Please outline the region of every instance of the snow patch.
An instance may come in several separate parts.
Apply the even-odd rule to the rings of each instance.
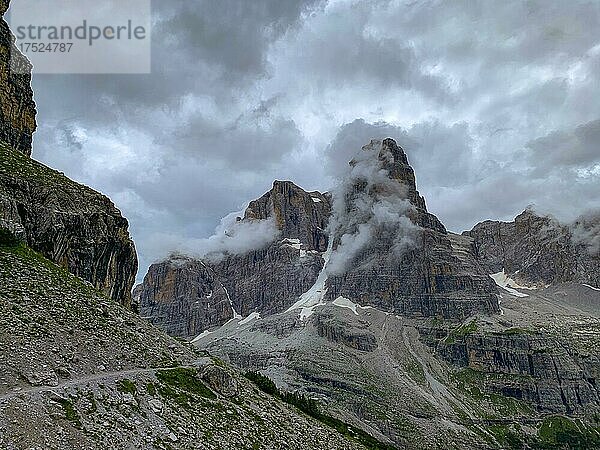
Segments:
[[[347,308],[353,311],[355,315],[359,315],[357,311],[357,309],[362,309],[364,310],[369,309],[373,309],[372,307],[368,306],[361,306],[342,296],[340,296],[333,301],[333,304],[339,307],[343,308]]]
[[[582,285],[596,291],[600,291],[600,288],[594,287],[590,285],[586,284],[584,284]]]
[[[192,343],[194,343],[206,337],[211,334],[213,333],[211,332],[207,330],[206,330],[194,338],[191,342]]]
[[[312,315],[316,307],[325,305],[324,298],[327,291],[326,286],[326,282],[328,277],[327,272],[327,267],[331,254],[333,246],[333,239],[330,239],[327,250],[323,254],[324,264],[314,285],[306,292],[300,296],[299,300],[290,307],[286,312],[290,312],[301,308],[300,315],[300,319],[304,320]]]
[[[250,322],[251,321],[256,319],[260,319],[260,313],[258,312],[253,312],[245,318],[243,320],[239,321],[238,325],[243,325]]]
[[[519,286],[516,282],[506,275],[504,269],[502,271],[495,274],[491,274],[490,277],[494,280],[497,285],[505,290],[511,294],[518,297],[528,297],[529,295],[518,291],[514,288],[525,289],[529,289],[523,286]]]
[[[242,319],[242,316],[236,311],[234,307],[233,302],[230,297],[228,292],[224,285],[223,286],[221,282],[221,285],[225,292],[230,305],[232,310],[233,315],[233,319],[232,320],[238,319]]]
[[[315,203],[319,203],[323,201],[319,198],[315,197],[311,197],[313,202]]]

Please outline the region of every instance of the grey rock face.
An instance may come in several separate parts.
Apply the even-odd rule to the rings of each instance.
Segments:
[[[19,51],[13,42],[14,38],[3,17],[0,22],[0,142],[6,143],[27,156],[31,156],[32,138],[36,128],[36,111],[31,84],[31,73],[32,67],[29,61]],[[0,5],[0,15],[3,16],[9,5],[9,0],[1,0]]]
[[[89,188],[73,182],[61,174],[41,164],[6,146],[0,146],[0,225],[15,232],[32,248],[91,284],[109,297],[128,307],[131,302],[131,291],[137,270],[137,257],[134,245],[128,234],[128,222],[109,199]]]
[[[407,205],[405,211],[392,213],[396,218],[410,223],[412,247],[397,253],[391,250],[396,246],[398,224],[375,227],[369,243],[349,264],[349,269],[342,274],[329,275],[326,287],[328,301],[342,295],[362,305],[371,305],[394,313],[418,317],[441,317],[458,321],[476,312],[498,312],[495,284],[472,258],[467,261],[457,252],[449,235],[438,219],[427,211],[425,201],[416,189],[415,175],[403,150],[391,138],[381,142],[375,142],[365,148],[365,155],[384,179],[373,184],[361,179],[352,179],[343,194],[345,204],[341,211],[332,212],[332,200],[329,195],[316,192],[307,192],[290,182],[275,181],[272,189],[260,198],[250,203],[241,221],[273,219],[280,233],[278,240],[266,247],[238,255],[228,255],[216,261],[207,260],[188,264],[188,271],[169,271],[167,262],[151,268],[143,284],[139,289],[142,314],[173,335],[191,337],[215,325],[221,325],[233,317],[217,303],[207,301],[201,294],[211,292],[211,288],[195,287],[193,280],[201,277],[189,274],[199,269],[209,268],[228,293],[234,312],[245,317],[254,311],[264,316],[284,311],[313,286],[323,266],[329,239],[327,234],[330,220],[336,220],[334,252],[338,250],[344,234],[352,234],[362,224],[352,222],[353,216],[360,216],[355,207],[366,196]],[[155,279],[168,272],[169,284]],[[357,166],[360,162],[352,161],[351,165]]]
[[[318,335],[332,342],[337,342],[354,349],[367,352],[373,352],[377,347],[377,341],[375,335],[369,331],[367,326],[359,326],[349,327],[348,323],[341,321],[332,315],[318,314],[315,319],[315,324]]]
[[[374,141],[362,150],[373,155],[369,157],[369,164],[378,160],[377,176],[381,176],[382,170],[386,175],[383,179],[369,180],[361,174],[346,191],[343,214],[350,218],[361,213],[360,209],[366,198],[373,203],[364,219],[355,224],[350,220],[342,223],[336,234],[334,252],[338,249],[339,242],[362,226],[372,226],[370,242],[348,263],[344,274],[331,276],[328,280],[328,298],[333,299],[341,295],[363,305],[370,305],[399,314],[418,317],[440,317],[459,320],[478,312],[498,312],[496,288],[487,274],[477,265],[466,263],[454,254],[453,245],[445,228],[436,217],[427,211],[425,202],[416,189],[415,175],[403,150],[391,138],[380,142]],[[404,202],[410,202],[405,212],[408,221],[386,224],[370,215],[377,207],[385,208]],[[397,250],[399,240],[408,242],[405,247]]]
[[[532,334],[520,331],[516,331],[506,334],[487,334],[477,333],[471,334],[456,342],[439,348],[440,354],[455,365],[471,369],[485,377],[485,390],[534,403],[540,411],[571,414],[584,412],[588,407],[598,405],[600,397],[597,389],[598,383],[597,362],[590,364],[577,355],[572,354],[572,349],[559,340],[543,334]]]
[[[228,257],[214,267],[229,292],[235,308],[243,317],[255,311],[266,315],[281,311],[292,305],[302,293],[306,292],[314,283],[323,265],[323,259],[319,253],[310,253],[302,254],[303,250],[296,248],[298,244],[290,244],[286,239],[277,242],[265,249],[253,251],[247,254]]]
[[[476,257],[492,274],[503,270],[514,279],[525,284],[542,285],[573,281],[587,283],[596,286],[600,285],[600,253],[596,250],[574,236],[574,229],[583,235],[588,229],[591,234],[598,224],[582,221],[577,223],[572,227],[562,225],[552,218],[540,216],[528,209],[515,218],[514,222],[487,221],[476,225],[471,231],[463,233],[473,238]],[[595,234],[600,234],[599,227]]]
[[[255,250],[239,255],[228,255],[216,261],[200,261],[188,259],[179,269],[177,261],[168,261],[151,266],[143,284],[136,290],[139,296],[141,314],[173,336],[192,337],[212,327],[221,325],[238,314],[246,316],[255,311],[265,315],[282,311],[292,304],[313,285],[323,265],[322,251],[327,248],[328,242],[325,231],[330,213],[330,200],[328,196],[317,192],[307,192],[290,182],[275,181],[272,189],[260,198],[250,203],[241,221],[274,219],[280,233],[277,240],[265,248]],[[218,297],[211,299],[207,298],[211,292]],[[230,305],[225,298],[232,300]]]
[[[263,219],[275,218],[276,224],[283,238],[298,239],[306,246],[305,250],[312,250],[322,252],[326,251],[328,239],[325,231],[329,219],[331,207],[329,195],[318,192],[307,192],[290,181],[275,181],[271,190],[258,199],[251,202],[244,214],[244,220]]]
[[[234,317],[228,294],[213,271],[202,262],[197,260],[180,256],[173,256],[170,260],[152,265],[142,284],[138,286],[134,292],[135,301],[139,304],[139,311],[141,316],[147,318],[155,325],[166,331],[173,336],[188,338],[193,338],[202,331],[215,326],[221,325]]]

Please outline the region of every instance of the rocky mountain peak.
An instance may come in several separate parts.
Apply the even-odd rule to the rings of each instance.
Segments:
[[[324,230],[326,229],[331,208],[331,202],[329,196],[318,192],[307,192],[290,181],[275,181],[271,190],[258,199],[250,202],[244,214],[243,220],[262,220],[274,218],[277,227],[281,232],[281,238],[297,239],[307,246],[308,250],[324,251],[327,247],[327,236]]]
[[[531,206],[514,218],[514,222],[487,221],[477,224],[471,231],[462,233],[473,238],[476,255],[480,264],[487,268],[489,274],[504,271],[514,279],[525,285],[543,286],[555,283],[577,281],[594,285],[600,282],[598,271],[600,267],[600,259],[598,255],[598,245],[600,233],[600,226],[594,216],[581,218],[571,225],[562,224],[552,216],[539,215]]]
[[[404,150],[391,138],[381,141],[373,140],[351,161],[348,178],[335,190],[330,229],[333,234],[333,246],[327,267],[327,298],[331,300],[342,297],[364,306],[371,306],[409,316],[440,316],[450,319],[460,319],[477,312],[497,312],[496,290],[486,273],[482,271],[468,258],[457,258],[458,253],[445,228],[435,216],[427,211],[425,201],[417,191],[415,173]],[[468,254],[470,249],[461,249]]]
[[[394,139],[388,138],[382,140],[373,140],[362,148],[363,152],[349,163],[353,168],[353,170],[361,165],[371,166],[371,169],[379,173],[376,175],[384,175],[385,178],[381,179],[377,180],[377,190],[386,190],[385,186],[387,183],[387,190],[395,190],[397,196],[408,198],[412,205],[417,208],[426,211],[426,204],[424,199],[417,190],[416,177],[414,170],[410,164],[407,156],[403,148],[398,145]],[[398,182],[404,187],[399,191],[397,185],[388,185],[385,177]]]

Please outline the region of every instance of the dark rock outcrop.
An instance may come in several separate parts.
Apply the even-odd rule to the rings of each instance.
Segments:
[[[294,239],[299,239],[306,249],[322,252],[326,251],[328,239],[325,230],[328,223],[331,208],[329,195],[318,192],[307,192],[290,181],[275,181],[271,190],[266,193],[260,198],[251,202],[245,212],[243,220],[268,219],[273,217],[283,238]]]
[[[366,178],[364,168],[345,191],[343,214],[351,218],[361,214],[361,209],[366,197],[373,203],[363,218],[356,223],[344,219],[336,232],[334,251],[339,251],[339,245],[346,235],[351,235],[364,226],[370,226],[371,239],[348,263],[344,273],[328,277],[328,297],[332,299],[342,296],[362,305],[372,305],[384,310],[404,315],[420,317],[440,317],[459,320],[478,312],[493,313],[498,311],[496,288],[486,272],[476,265],[468,265],[454,254],[453,245],[445,228],[436,217],[427,211],[425,202],[416,189],[415,175],[403,150],[390,138],[382,142],[374,141],[363,149],[369,164],[378,163],[372,170],[372,179]],[[373,211],[379,207],[388,211],[390,206],[407,202],[404,221],[398,220],[387,223],[373,215]],[[397,251],[399,241],[408,243]]]
[[[273,218],[280,233],[278,240],[266,248],[256,250],[240,255],[231,255],[213,265],[215,272],[219,274],[223,283],[227,288],[236,310],[244,317],[254,311],[264,314],[279,312],[290,306],[313,285],[323,265],[321,253],[327,248],[328,240],[325,231],[328,223],[331,207],[329,196],[316,192],[308,192],[288,181],[275,181],[272,189],[259,199],[250,203],[244,215],[244,220],[269,219]]]
[[[33,134],[36,128],[36,110],[31,87],[31,63],[14,46],[14,38],[3,18],[0,22],[0,226],[7,228],[25,241],[29,246],[88,282],[108,296],[126,306],[131,303],[131,290],[137,270],[137,256],[128,232],[128,222],[109,199],[91,189],[73,182],[60,173],[30,159]],[[9,5],[9,0],[0,0],[0,14],[4,15]]]
[[[36,111],[31,84],[31,74],[32,66],[26,57],[22,55],[14,44],[14,38],[6,22],[1,18],[0,24],[0,142],[5,142],[15,149],[30,157],[32,145],[32,137],[36,127]],[[9,5],[9,0],[1,0],[0,5],[0,15],[3,16]]]
[[[489,273],[496,273],[503,270],[515,280],[524,284],[543,285],[572,281],[590,284],[596,286],[600,286],[600,253],[586,244],[585,239],[578,239],[578,235],[591,234],[595,230],[593,222],[582,220],[571,226],[563,225],[549,217],[540,216],[528,208],[511,222],[486,221],[476,225],[471,231],[462,234],[472,237],[476,257]]]
[[[91,284],[104,294],[126,306],[131,304],[131,291],[137,270],[137,257],[134,245],[128,234],[128,222],[108,198],[89,188],[76,183],[59,173],[4,145],[0,145],[0,226],[8,228],[23,239],[27,245]]]
[[[134,302],[139,305],[139,314],[173,336],[188,338],[193,338],[203,330],[216,326],[221,325],[234,317],[228,294],[213,271],[201,261],[179,256],[173,256],[169,260],[152,265],[142,284],[138,286],[134,292]]]
[[[440,355],[456,366],[471,369],[476,376],[484,391],[500,394],[533,403],[540,411],[571,414],[584,412],[587,407],[597,405],[600,400],[600,394],[597,389],[598,383],[598,361],[593,362],[573,354],[570,348],[556,339],[541,333],[535,334],[516,330],[508,333],[476,333],[470,334],[451,343],[442,344],[438,350]]]

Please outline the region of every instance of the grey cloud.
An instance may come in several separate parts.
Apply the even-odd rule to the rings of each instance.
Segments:
[[[175,247],[176,251],[199,258],[205,258],[212,261],[219,261],[227,255],[233,255],[244,254],[252,250],[263,248],[275,240],[280,232],[277,227],[274,219],[245,221],[237,220],[241,213],[237,212],[228,215],[222,219],[220,224],[216,229],[213,235],[204,239],[188,239]]]
[[[536,166],[538,170],[561,170],[568,168],[586,167],[600,162],[600,119],[577,126],[574,130],[564,131],[555,131],[546,136],[530,141],[527,146],[530,153],[528,157],[531,163]]]
[[[323,91],[351,86],[357,90],[390,89],[415,90],[426,96],[440,102],[448,102],[453,100],[445,79],[424,70],[412,46],[408,41],[389,38],[386,33],[381,33],[373,26],[372,19],[374,12],[387,6],[390,2],[386,0],[369,2],[332,2],[324,9],[325,13],[311,17],[294,35],[288,33],[275,47],[279,51],[270,59],[286,77],[297,80],[298,85],[302,85],[309,81],[312,89],[316,88]],[[310,74],[310,78],[306,81],[304,74]]]
[[[381,140],[374,140],[359,151],[355,151],[350,165],[345,164],[345,174],[332,192],[333,204],[328,229],[331,236],[336,236],[336,245],[331,254],[327,267],[328,274],[337,275],[344,273],[362,250],[370,244],[375,237],[384,233],[391,235],[393,246],[389,250],[391,255],[397,256],[415,245],[415,240],[419,227],[412,223],[407,215],[414,209],[407,197],[406,187],[390,178],[379,157],[381,150]],[[357,185],[363,188],[356,192]]]
[[[195,2],[183,1],[158,4],[162,20],[158,22],[156,31],[158,35],[166,37],[165,46],[168,51],[184,52],[190,59],[204,61],[222,68],[224,78],[262,73],[266,70],[266,52],[268,44],[277,38],[299,19],[302,13],[318,4],[321,0],[288,0],[284,2],[279,0],[251,1],[222,0],[217,2],[212,0],[200,0]]]
[[[570,226],[574,242],[582,245],[587,249],[590,255],[600,255],[600,209],[588,211],[576,219]]]

